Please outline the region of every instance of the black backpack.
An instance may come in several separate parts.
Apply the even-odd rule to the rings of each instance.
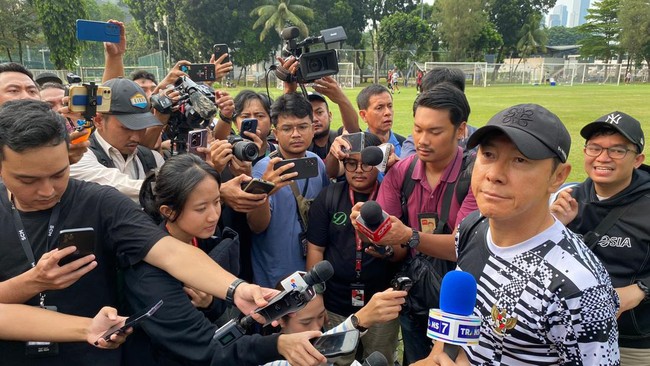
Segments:
[[[97,159],[99,163],[108,168],[114,168],[115,166],[113,162],[100,145],[94,134],[89,137],[90,144],[89,149],[93,152]],[[142,164],[145,175],[150,171],[157,168],[157,163],[152,151],[146,147],[138,145],[137,148],[137,156]]]

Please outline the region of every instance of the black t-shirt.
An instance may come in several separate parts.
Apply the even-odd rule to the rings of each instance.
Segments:
[[[47,247],[47,227],[51,211],[21,213],[21,219],[37,261],[46,252],[56,247],[58,243],[58,231],[65,229],[93,227],[95,235],[95,253],[98,266],[66,289],[45,292],[45,304],[57,306],[59,312],[81,316],[92,317],[104,306],[117,306],[117,282],[116,269],[140,262],[156,242],[166,236],[134,202],[111,187],[70,179],[68,186],[59,204],[61,208],[58,222],[54,223],[54,234],[50,247]],[[110,351],[98,349],[86,343],[59,343],[59,356],[36,359],[25,358],[25,343],[1,341],[0,348],[3,364],[14,365],[119,365],[121,349]],[[19,240],[5,186],[0,183],[0,230],[2,237],[0,248],[0,282],[12,278],[30,269],[30,265]],[[26,303],[32,305],[38,305],[38,295]]]
[[[346,316],[358,311],[359,307],[352,306],[352,284],[358,282],[364,284],[364,295],[366,305],[374,293],[382,291],[387,288],[396,271],[396,265],[386,260],[374,258],[363,251],[362,258],[361,278],[356,280],[355,261],[356,249],[355,232],[349,218],[352,206],[347,182],[339,182],[325,188],[311,204],[309,215],[309,228],[306,236],[310,243],[318,246],[325,247],[324,259],[329,261],[334,269],[334,275],[326,282],[327,289],[324,294],[324,300],[326,309],[340,315]],[[363,249],[373,244],[363,243]],[[355,201],[360,199],[355,196]]]
[[[327,142],[325,146],[321,147],[316,145],[314,141],[313,140],[310,146],[309,146],[308,150],[314,153],[324,160],[328,154],[331,146],[334,140],[339,134],[338,132],[334,130],[330,130],[329,133]]]

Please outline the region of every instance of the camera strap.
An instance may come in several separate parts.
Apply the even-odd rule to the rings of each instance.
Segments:
[[[23,223],[19,213],[15,205],[13,194],[10,193],[10,200],[14,222],[22,248],[32,268],[36,267],[36,262],[32,247],[25,231]],[[54,228],[59,218],[61,206],[58,202],[52,210],[48,224],[47,249],[48,251],[51,247],[51,241],[53,236]],[[40,293],[40,305],[43,309],[44,307],[45,294]]]

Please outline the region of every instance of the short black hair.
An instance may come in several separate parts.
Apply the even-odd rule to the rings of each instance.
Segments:
[[[154,75],[151,73],[145,70],[135,70],[135,71],[131,73],[130,78],[134,81],[139,79],[143,79],[152,81],[154,84],[158,84]]]
[[[4,72],[16,72],[24,74],[28,76],[32,81],[34,80],[34,76],[33,75],[26,67],[21,64],[13,62],[8,62],[6,63],[1,63],[0,66],[0,74]]]
[[[309,117],[310,121],[313,122],[313,109],[310,102],[302,94],[296,93],[288,93],[281,96],[271,105],[271,122],[274,127],[277,127],[278,119],[281,116],[293,116],[299,118]]]
[[[55,82],[45,82],[40,88],[41,91],[47,89],[59,89],[64,91],[68,89],[63,85],[63,84]]]
[[[356,100],[359,110],[363,110],[367,109],[369,105],[369,101],[372,96],[387,93],[390,95],[390,91],[384,86],[379,84],[371,84],[363,89],[358,95]]]
[[[193,154],[183,154],[172,157],[166,161],[160,169],[149,172],[142,185],[139,195],[139,201],[145,212],[149,215],[158,223],[166,219],[173,223],[181,214],[189,196],[205,177],[213,177],[219,185],[221,180],[219,173],[203,160]],[[164,218],[160,213],[160,208],[164,205],[169,206],[175,213],[174,217]]]
[[[457,68],[441,67],[435,67],[424,75],[421,82],[421,90],[426,91],[438,84],[445,82],[451,83],[453,85],[463,92],[465,91],[465,75],[463,71]]]
[[[265,94],[256,92],[252,90],[241,90],[234,99],[235,109],[235,116],[240,115],[247,104],[250,100],[259,100],[262,105],[269,116],[270,116],[271,112],[271,108],[272,100]]]
[[[416,99],[413,106],[413,115],[419,107],[424,107],[432,109],[440,109],[449,111],[452,124],[457,127],[463,122],[467,121],[471,112],[469,104],[464,93],[451,83],[443,82],[420,94]]]
[[[51,110],[50,105],[45,102],[34,100],[12,100],[4,103],[0,108],[0,160],[4,160],[3,150],[5,146],[14,151],[19,153],[30,149],[48,146],[57,146],[63,142],[68,146],[69,138],[67,130],[65,126],[66,122],[63,116]]]

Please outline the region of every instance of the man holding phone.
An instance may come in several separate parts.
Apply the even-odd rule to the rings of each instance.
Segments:
[[[305,269],[306,241],[306,221],[299,212],[298,201],[311,200],[329,183],[322,160],[314,153],[307,151],[313,137],[313,115],[311,103],[301,95],[292,93],[283,95],[274,102],[271,108],[271,120],[278,142],[278,152],[259,161],[253,168],[253,176],[275,184],[275,189],[271,191],[267,200],[261,206],[247,213],[248,224],[253,232],[252,253],[252,263],[255,282],[272,288],[285,274]],[[316,164],[318,168],[318,175],[311,178],[292,180],[300,174],[300,170],[289,174],[289,170],[302,164],[298,161],[279,167],[275,165],[285,159],[299,159],[311,158],[306,164]]]

